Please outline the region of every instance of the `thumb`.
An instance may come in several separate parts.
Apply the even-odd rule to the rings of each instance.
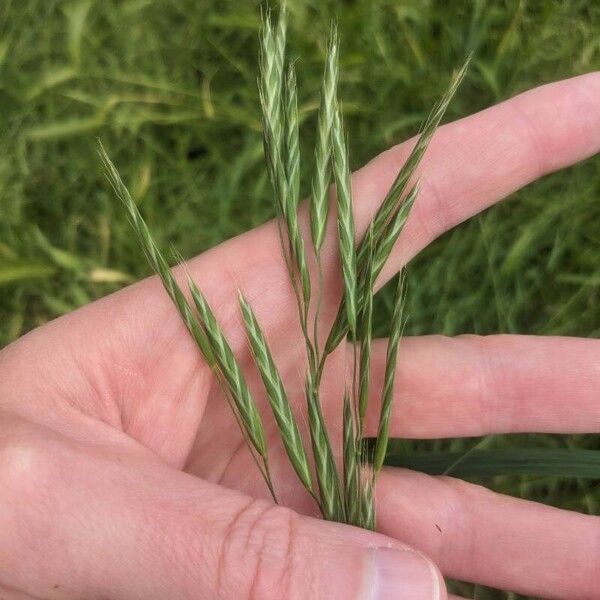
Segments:
[[[106,551],[115,560],[111,567],[111,579],[122,578],[123,587],[112,593],[121,598],[159,598],[180,599],[199,598],[233,600],[321,599],[326,600],[438,600],[445,597],[443,581],[434,565],[422,555],[384,536],[363,530],[299,515],[290,509],[252,498],[177,472],[140,498],[138,508],[125,514],[120,508],[122,523],[128,523],[129,535],[107,540]],[[112,517],[122,504],[118,502],[111,510]]]
[[[437,600],[445,596],[443,581],[436,567],[421,554],[387,537],[355,528],[299,515],[290,509],[221,489],[215,489],[216,511],[205,512],[205,518],[222,523],[213,540],[215,550],[205,564],[210,598],[278,600],[282,599],[373,600],[409,599],[414,600]]]
[[[192,599],[255,600],[307,599],[374,600],[403,599],[441,600],[446,598],[443,581],[435,566],[426,557],[385,536],[338,524],[301,516],[290,510],[234,492],[157,463],[154,459],[92,458],[89,451],[53,451],[47,448],[37,451],[33,447],[13,453],[19,466],[11,471],[20,475],[9,486],[17,496],[10,509],[24,511],[4,523],[0,554],[5,560],[0,568],[0,580],[12,588],[36,596],[58,598],[102,597],[117,600],[188,600]]]

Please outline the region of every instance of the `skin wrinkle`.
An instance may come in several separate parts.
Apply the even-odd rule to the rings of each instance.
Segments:
[[[501,412],[496,405],[496,399],[500,390],[493,384],[494,378],[493,374],[495,370],[491,367],[490,360],[490,354],[487,350],[485,340],[486,339],[475,336],[465,336],[474,346],[476,359],[473,362],[471,369],[474,373],[477,381],[477,391],[473,394],[476,399],[477,413],[481,421],[480,427],[483,435],[489,435],[494,433],[497,429],[497,419]]]
[[[13,595],[9,598],[4,597],[6,596],[0,596],[4,600],[52,600],[51,598],[34,595],[30,593],[25,594],[21,593],[18,589],[8,586],[0,582],[0,592],[5,593],[9,593]],[[56,584],[55,589],[59,589]]]
[[[217,475],[216,482],[223,485],[227,484],[229,472],[236,466],[236,461],[240,456],[250,452],[246,439],[241,435],[241,439],[230,454],[224,466],[221,471],[220,475]]]
[[[224,539],[224,532],[241,509],[255,500],[236,492],[224,493],[217,485],[203,482],[198,486],[193,477],[186,474],[186,487],[172,490],[151,481],[151,493],[158,494],[160,501],[148,516],[147,525],[143,525],[143,530],[151,531],[156,522],[162,527],[156,536],[156,542],[160,548],[164,539],[173,541],[170,561],[173,567],[172,574],[175,579],[182,582],[191,581],[189,598],[199,597],[190,590],[199,588],[201,578],[203,589],[215,590],[216,569],[216,565]],[[210,568],[202,569],[203,565],[210,565]]]
[[[444,521],[448,532],[452,529],[454,533],[447,536],[452,539],[462,539],[461,546],[466,549],[461,555],[463,560],[457,564],[456,556],[450,544],[441,543],[438,549],[439,554],[445,562],[450,563],[449,572],[463,572],[464,567],[477,556],[478,546],[476,533],[478,529],[477,524],[473,520],[469,504],[465,499],[465,495],[460,492],[460,481],[446,476],[441,476],[437,478],[445,487],[452,499],[445,502],[446,517]]]
[[[120,409],[120,419],[122,430],[130,436],[133,429],[133,425],[135,418],[135,411],[127,400],[136,394],[131,393],[132,389],[138,392],[144,389],[144,383],[146,379],[139,370],[128,367],[121,367],[117,370],[124,371],[132,377],[123,378],[122,384],[118,386],[119,392],[116,396],[116,401]],[[132,378],[135,383],[131,386]],[[141,395],[145,397],[146,393]]]
[[[439,231],[448,229],[450,225],[455,219],[454,215],[451,212],[451,204],[443,199],[435,177],[429,177],[425,181],[421,189],[425,188],[422,193],[426,196],[428,200],[425,204],[421,204],[421,211],[417,207],[414,211],[420,227],[424,233],[426,239],[435,239]],[[418,198],[414,205],[419,207]],[[395,245],[398,245],[398,240]]]
[[[226,582],[225,577],[227,571],[226,566],[228,555],[226,547],[231,543],[233,534],[240,521],[248,512],[250,508],[254,506],[256,501],[252,499],[248,499],[242,506],[241,508],[234,513],[233,517],[227,525],[222,536],[222,543],[218,555],[216,570],[217,578],[217,589],[221,591],[224,587]]]
[[[600,379],[593,369],[587,369],[600,345],[598,340],[575,338],[501,335],[479,336],[469,334],[453,338],[441,336],[405,337],[401,343],[402,353],[398,367],[396,385],[396,399],[392,412],[392,435],[399,437],[417,438],[477,436],[491,433],[496,434],[510,431],[529,432],[581,432],[594,430],[600,414],[599,406],[594,401],[594,392]],[[373,386],[367,422],[368,435],[375,434],[380,404],[380,391],[385,363],[385,342],[377,339],[374,344]],[[573,358],[566,365],[561,357],[566,353]]]
[[[196,380],[197,374],[191,369],[188,375],[188,381],[184,384],[179,394],[175,394],[169,398],[169,402],[176,406],[181,406],[186,399],[196,397],[202,406],[200,410],[195,411],[196,417],[193,423],[186,423],[186,429],[190,432],[185,436],[186,442],[182,441],[180,436],[175,445],[179,447],[170,449],[173,443],[172,436],[168,435],[157,446],[159,454],[165,457],[170,465],[176,468],[181,469],[185,463],[193,446],[195,436],[202,419],[207,393],[195,394],[189,393],[192,387],[192,383]],[[147,446],[154,446],[148,443]],[[182,434],[181,430],[177,433]]]
[[[227,402],[219,385],[215,377],[211,377],[208,383],[207,399],[203,416],[203,420],[206,417],[211,408],[211,398],[218,398],[218,401]],[[202,431],[201,422],[196,437],[193,443],[194,445],[182,469],[183,471],[191,473],[194,463],[198,458],[196,454],[203,454],[205,450],[204,448],[199,449],[199,451],[195,453],[195,448],[198,442],[198,434]],[[239,427],[229,406],[227,406],[228,411],[227,415],[232,427]],[[213,477],[212,480],[216,481],[220,481],[219,477]]]
[[[296,555],[295,544],[297,528],[296,524],[297,516],[290,510],[278,506],[267,506],[254,522],[249,531],[249,540],[261,522],[265,524],[259,538],[259,547],[256,553],[258,557],[251,586],[248,595],[249,600],[264,600],[265,596],[261,593],[260,580],[266,572],[270,574],[274,571],[278,571],[275,578],[278,584],[272,600],[287,600],[291,598],[290,594],[293,569],[292,561]],[[266,539],[269,533],[276,533],[277,536],[284,535],[285,539],[281,547],[276,548],[281,555],[283,561],[279,566],[275,560],[275,566],[280,568],[274,568],[271,540]],[[279,521],[284,515],[286,520],[283,527]],[[272,519],[271,515],[276,515],[276,523],[273,527]],[[264,561],[268,556],[270,561]],[[283,590],[284,595],[280,595]]]
[[[250,587],[247,594],[248,600],[265,600],[259,597],[259,581],[265,570],[263,559],[263,555],[265,550],[266,542],[264,534],[259,537],[259,543],[258,552],[253,552],[252,556],[256,556],[256,561],[252,568],[252,575],[250,579]],[[269,509],[264,506],[262,511],[256,518],[252,524],[247,530],[246,543],[246,548],[250,543],[258,525],[265,517]],[[273,568],[270,564],[267,568]]]
[[[192,402],[199,404],[196,420],[199,423],[203,413],[212,374],[188,335],[184,325],[174,312],[170,303],[165,303],[162,311],[165,316],[160,320],[170,326],[147,330],[149,352],[144,352],[141,357],[130,366],[118,365],[118,370],[127,372],[129,376],[121,378],[115,377],[114,357],[118,357],[118,351],[110,349],[103,375],[112,391],[111,401],[117,406],[121,429],[138,441],[151,448],[173,465],[179,467],[189,454],[195,433],[189,435],[190,441],[183,444],[186,448],[174,451],[169,448],[171,440],[152,437],[148,430],[149,426],[147,416],[141,408],[147,405],[148,391],[154,387],[156,376],[164,365],[166,355],[169,360],[173,360],[186,349],[185,355],[194,357],[183,374],[178,377],[177,392],[171,395],[169,412],[175,413],[178,407],[188,405]],[[142,400],[142,404],[135,400],[136,396]],[[196,393],[192,393],[195,387],[199,389]]]
[[[497,349],[491,344],[489,338],[468,335],[464,337],[473,343],[477,356],[475,371],[480,374],[480,392],[477,397],[478,412],[481,416],[482,421],[481,430],[486,435],[498,432],[509,431],[518,428],[519,416],[525,414],[525,408],[519,400],[520,395],[515,391],[515,380],[518,380],[520,374],[518,365],[514,370],[508,369],[502,369],[503,363],[497,359]],[[510,337],[505,338],[501,334],[493,337],[502,344],[503,337],[510,344]],[[511,402],[501,402],[501,398],[510,398]],[[500,381],[497,376],[502,371],[502,378]]]
[[[548,164],[548,162],[545,158],[546,154],[543,150],[542,133],[535,127],[534,122],[531,118],[524,110],[519,101],[515,101],[511,106],[516,120],[523,124],[523,129],[526,133],[529,140],[530,146],[527,155],[534,158],[538,165],[534,170],[534,179],[538,179],[550,172],[552,170]]]
[[[115,374],[111,383],[111,394],[116,405],[116,409],[115,413],[118,418],[118,428],[125,432],[127,427],[126,414],[126,404],[124,400],[128,395],[125,390],[133,383],[134,387],[139,386],[141,381],[140,373],[131,367],[124,364],[118,360],[114,360],[111,371]],[[116,375],[118,373],[121,375]]]
[[[292,570],[290,560],[294,557],[293,537],[296,527],[294,521],[297,517],[288,509],[273,505],[261,500],[252,499],[244,504],[236,513],[232,521],[228,524],[222,537],[223,541],[219,554],[217,570],[219,590],[223,589],[229,569],[230,553],[234,551],[233,560],[234,564],[242,555],[245,563],[250,558],[254,563],[249,567],[252,574],[249,578],[247,592],[242,595],[249,600],[261,600],[266,597],[259,592],[272,589],[270,576],[267,587],[260,581],[266,573],[272,574],[274,568],[278,571],[275,578],[279,584],[276,589],[289,590]],[[273,534],[277,536],[277,540],[283,535],[285,539],[282,545],[270,539]],[[280,521],[285,516],[285,525]],[[279,556],[283,562],[279,566]],[[272,598],[281,598],[279,594]],[[268,556],[269,562],[264,561]],[[237,547],[241,543],[241,548]],[[277,554],[273,554],[274,549]]]
[[[123,420],[117,397],[114,393],[114,385],[115,377],[102,373],[103,367],[99,367],[100,374],[94,369],[86,368],[86,361],[87,357],[75,352],[73,347],[71,351],[73,361],[77,371],[84,374],[84,381],[88,388],[84,394],[82,390],[75,390],[63,397],[73,408],[78,409],[85,414],[102,421],[116,428],[123,430]],[[84,403],[84,398],[90,398],[90,401]]]
[[[128,366],[124,360],[119,356],[119,350],[123,345],[134,341],[128,333],[134,330],[134,325],[128,320],[122,327],[118,327],[113,334],[109,325],[106,329],[109,334],[98,350],[99,357],[97,378],[106,388],[106,394],[114,405],[114,411],[121,422],[124,407],[121,401],[121,387],[118,382],[119,378],[115,376],[115,368],[126,374],[121,380],[130,385],[132,376],[140,378],[142,369],[135,369],[134,365]],[[145,331],[152,338],[157,338],[157,328]],[[149,342],[148,347],[156,345]],[[134,320],[136,315],[131,315]],[[101,298],[100,302],[105,301]]]
[[[98,349],[100,369],[100,377],[106,380],[113,393],[112,401],[118,404],[117,397],[120,390],[110,383],[116,379],[114,375],[114,362],[123,347],[134,341],[129,333],[142,325],[144,321],[136,321],[137,310],[131,315],[119,315],[117,310],[116,318],[121,317],[115,328],[111,327],[112,322],[107,323],[106,331],[110,334],[104,337]],[[173,341],[178,338],[180,344],[182,339],[187,340],[182,337],[183,327],[164,306],[162,314],[156,314],[162,327],[156,328],[145,328],[144,335],[146,348],[157,348],[163,346],[164,331],[172,332],[170,337]],[[145,377],[146,373],[151,372],[153,365],[149,360],[159,360],[153,354],[146,351],[141,353],[128,369],[130,373],[136,370],[140,376]],[[140,289],[156,287],[157,282],[148,278],[133,286]],[[99,301],[101,303],[108,302],[110,296]],[[156,310],[158,305],[154,304],[152,309]],[[119,360],[122,369],[123,362]],[[128,354],[126,358],[133,358]],[[125,292],[130,292],[126,287]],[[87,346],[84,342],[83,347]]]
[[[170,357],[175,356],[175,352],[169,350],[171,346],[180,346],[183,339],[187,343],[187,339],[181,335],[178,339],[172,335],[172,341],[162,346],[161,353],[154,356],[152,361],[138,371],[139,378],[143,381],[142,387],[132,387],[126,395],[143,399],[141,404],[135,400],[123,403],[124,409],[121,413],[125,432],[155,451],[173,465],[180,466],[187,456],[203,413],[212,374],[197,352],[196,348],[191,349],[198,358],[188,366],[185,373],[180,373],[175,391],[171,393],[166,406],[156,403],[147,404],[148,398],[152,396],[152,391],[155,386],[156,374],[161,372],[160,364],[164,362],[163,352]],[[199,406],[195,411],[197,424],[190,429],[190,424],[186,422],[184,427],[191,432],[176,442],[182,446],[176,453],[169,449],[169,438],[161,439],[151,435],[151,425],[155,418],[147,418],[152,414],[166,414],[167,418],[175,417],[178,409],[192,401]],[[200,390],[195,394],[191,393],[196,383]]]
[[[514,371],[506,369],[496,349],[492,348],[487,352],[488,374],[491,389],[496,391],[490,395],[495,399],[492,413],[495,417],[497,423],[491,423],[496,431],[509,431],[519,428],[520,416],[526,414],[524,396],[517,392],[522,375],[518,365]],[[501,404],[500,400],[503,396],[511,401]],[[510,338],[505,338],[501,335],[501,339],[506,339],[508,345],[512,344]],[[503,378],[499,378],[500,371],[504,373]]]
[[[589,560],[590,573],[588,578],[589,586],[588,595],[591,599],[600,589],[600,569],[598,569],[598,565],[600,565],[600,525],[597,520],[596,525],[596,529],[595,542],[591,552],[590,553],[590,562]]]

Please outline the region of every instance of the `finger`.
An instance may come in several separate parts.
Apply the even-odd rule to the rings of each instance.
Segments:
[[[421,190],[396,249],[381,277],[381,283],[439,235],[538,178],[596,154],[600,149],[600,111],[595,109],[600,91],[600,71],[533,89],[485,110],[442,127],[436,132],[417,173],[421,181]],[[359,227],[362,232],[415,142],[411,140],[388,151],[354,175]]]
[[[295,598],[377,600],[396,598],[436,600],[447,598],[440,574],[428,559],[408,547],[379,534],[302,517],[288,509],[232,492],[156,463],[145,454],[133,454],[129,439],[127,455],[117,455],[114,445],[99,455],[97,446],[72,444],[40,435],[19,438],[0,448],[0,581],[7,587],[36,597],[85,598],[109,598],[117,600],[215,598],[230,600]]]
[[[403,264],[442,233],[545,174],[566,167],[600,151],[600,112],[595,109],[600,88],[600,71],[533,89],[481,112],[441,127],[436,133],[417,172],[421,182],[421,190],[399,242],[380,280],[381,284]],[[354,174],[352,181],[357,235],[361,237],[415,142],[413,138],[383,153]],[[258,258],[261,268],[277,259],[279,239],[273,223],[233,240],[228,249],[229,263],[241,275],[252,271],[252,261]],[[339,272],[335,225],[331,218],[324,260],[325,272],[332,275]]]
[[[437,563],[444,575],[460,580],[478,583],[537,597],[590,599],[600,597],[600,571],[597,566],[600,553],[600,518],[554,508],[497,494],[482,487],[446,477],[437,478],[399,469],[385,469],[378,483],[377,496],[377,512],[380,531],[410,544],[426,553]]]
[[[505,335],[448,337],[434,336],[406,338],[401,341],[390,427],[392,435],[413,438],[476,436],[494,433],[525,432],[570,433],[600,433],[600,341],[594,339]],[[374,344],[372,356],[373,382],[367,429],[370,435],[376,434],[385,364],[386,342],[381,339]]]

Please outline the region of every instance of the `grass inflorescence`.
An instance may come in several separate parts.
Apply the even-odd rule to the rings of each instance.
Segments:
[[[265,390],[281,435],[282,440],[291,464],[305,488],[314,496],[310,466],[301,435],[295,418],[283,383],[270,351],[268,344],[255,315],[250,305],[240,293],[240,305],[246,331],[254,359],[264,384]]]
[[[371,387],[370,377],[373,330],[373,304],[376,282],[399,237],[420,191],[415,172],[467,68],[467,60],[426,120],[414,146],[364,235],[357,243],[348,145],[338,93],[339,67],[339,42],[336,24],[332,25],[328,42],[319,103],[309,217],[312,244],[306,245],[299,226],[300,160],[298,101],[295,65],[286,58],[287,13],[284,5],[275,24],[267,11],[261,29],[258,88],[262,112],[264,154],[278,219],[282,250],[297,301],[299,319],[306,346],[305,392],[312,457],[311,461],[284,384],[263,331],[249,302],[240,293],[239,304],[251,353],[263,384],[285,452],[302,486],[315,499],[324,518],[372,529],[376,526],[373,491],[387,448],[399,347],[405,319],[405,277],[402,271],[396,291],[381,402],[378,433],[373,452],[363,438]],[[99,149],[109,179],[126,208],[142,248],[223,389],[275,501],[276,491],[270,475],[267,443],[262,419],[238,362],[198,284],[189,277],[190,304],[174,278],[131,197],[103,148]],[[342,467],[338,467],[337,455],[323,411],[321,381],[329,355],[345,338],[355,346],[351,384],[337,400],[342,417]],[[320,311],[324,296],[321,257],[330,211],[330,184],[335,183],[335,209],[343,294],[337,316],[323,349],[318,348],[321,330]],[[310,275],[308,249],[312,254],[319,273]]]
[[[123,182],[117,170],[100,142],[99,153],[105,168],[106,175],[116,194],[123,203],[128,213],[131,224],[142,248],[151,266],[160,277],[165,289],[177,308],[182,318],[205,360],[211,366],[229,401],[235,416],[256,460],[260,470],[274,499],[276,499],[270,474],[263,422],[255,403],[250,393],[241,369],[208,303],[195,283],[190,278],[189,285],[194,304],[197,312],[193,311],[183,292],[173,276],[163,255],[158,248],[132,197]]]

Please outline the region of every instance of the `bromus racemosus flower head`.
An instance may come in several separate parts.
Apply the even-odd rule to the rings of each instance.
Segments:
[[[302,486],[315,499],[324,518],[372,529],[376,526],[372,491],[386,454],[400,341],[405,320],[405,275],[402,271],[397,287],[388,346],[378,430],[372,456],[368,456],[363,433],[371,391],[370,372],[374,287],[419,195],[419,184],[413,180],[418,166],[466,70],[468,59],[426,120],[411,153],[400,170],[362,240],[356,241],[352,186],[347,140],[338,93],[339,65],[339,42],[335,23],[329,36],[318,109],[314,172],[311,180],[309,220],[312,243],[306,243],[299,227],[300,159],[298,96],[295,66],[286,59],[287,13],[284,5],[275,24],[267,11],[261,28],[258,84],[262,115],[264,155],[278,220],[282,250],[296,298],[300,325],[306,347],[305,395],[312,462],[304,442],[283,381],[266,338],[250,304],[240,292],[239,303],[252,358],[260,375],[286,455]],[[139,243],[220,385],[274,499],[276,495],[269,469],[267,442],[262,417],[251,394],[243,370],[198,284],[188,276],[190,302],[178,285],[133,200],[101,145],[100,153],[109,181],[124,204]],[[325,237],[330,206],[329,189],[332,174],[335,185],[336,224],[343,295],[336,318],[322,351],[317,343],[321,336],[319,315],[323,296],[320,256]],[[328,356],[348,335],[355,348],[350,383],[338,400],[343,434],[340,467],[322,407],[321,382]],[[307,251],[313,252],[320,276],[311,276]]]
[[[266,393],[279,429],[280,435],[290,461],[304,487],[314,496],[310,466],[299,429],[288,399],[286,391],[261,328],[250,305],[240,292],[239,300],[247,335],[255,362],[265,387]]]

